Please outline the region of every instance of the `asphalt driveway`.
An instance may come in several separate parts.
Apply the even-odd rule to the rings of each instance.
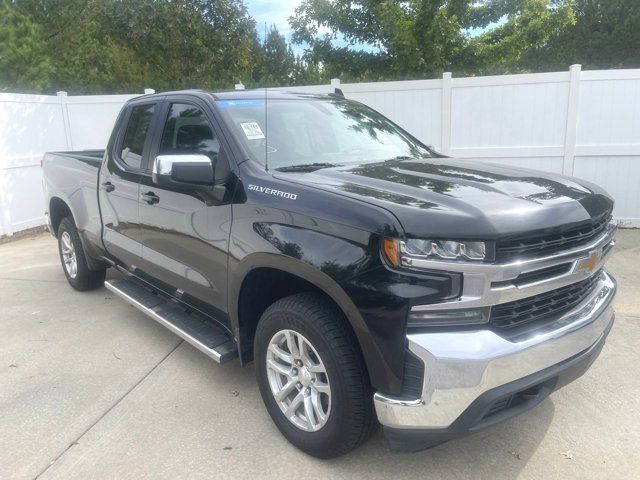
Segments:
[[[380,432],[362,448],[343,458],[322,462],[297,451],[282,438],[263,408],[251,367],[243,369],[235,362],[220,366],[105,289],[82,294],[69,288],[59,263],[55,241],[48,233],[0,245],[0,478],[95,479],[156,478],[310,478],[477,479],[529,478],[640,479],[640,255],[640,230],[621,231],[609,268],[618,279],[617,321],[600,358],[585,376],[545,400],[538,408],[478,434],[416,454],[394,454],[388,451]]]

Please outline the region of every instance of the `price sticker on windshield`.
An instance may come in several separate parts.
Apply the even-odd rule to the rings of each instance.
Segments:
[[[260,139],[264,139],[265,137],[258,123],[256,122],[247,122],[245,123],[241,123],[240,125],[242,128],[247,139],[251,140]]]

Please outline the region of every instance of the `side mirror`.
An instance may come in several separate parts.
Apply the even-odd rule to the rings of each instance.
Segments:
[[[152,171],[152,181],[159,186],[180,190],[195,190],[202,189],[209,190],[213,188],[214,182],[214,170],[211,159],[208,156],[200,154],[186,154],[182,155],[159,155],[154,159]]]

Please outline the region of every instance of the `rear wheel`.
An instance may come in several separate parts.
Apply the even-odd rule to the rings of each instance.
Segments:
[[[77,290],[82,291],[90,290],[100,287],[104,282],[107,269],[91,270],[88,267],[85,254],[76,226],[71,217],[65,217],[61,222],[58,228],[58,242],[60,258],[65,275],[70,285]]]
[[[319,294],[303,293],[281,299],[269,307],[262,316],[256,331],[254,351],[257,378],[264,403],[277,427],[290,442],[308,454],[321,458],[338,457],[357,447],[369,437],[377,425],[372,402],[372,393],[365,365],[355,337],[341,312]]]

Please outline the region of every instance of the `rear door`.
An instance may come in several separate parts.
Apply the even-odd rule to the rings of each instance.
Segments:
[[[152,181],[151,174],[149,170],[141,176],[140,193],[143,198],[154,198],[153,202],[140,201],[140,236],[143,247],[143,269],[151,283],[221,321],[226,322],[227,270],[227,258],[231,219],[231,204],[207,205],[197,191],[177,191],[157,186]],[[164,103],[159,129],[158,139],[152,155],[204,154],[210,158],[216,170],[223,168],[222,164],[228,162],[224,144],[207,105],[193,97],[178,97]]]
[[[99,200],[103,225],[103,240],[106,250],[126,268],[133,269],[139,265],[142,254],[142,247],[139,236],[139,184],[142,173],[146,170],[153,127],[161,102],[157,101],[141,101],[130,104],[122,113],[118,129],[107,153],[105,163],[100,170],[99,187]]]

